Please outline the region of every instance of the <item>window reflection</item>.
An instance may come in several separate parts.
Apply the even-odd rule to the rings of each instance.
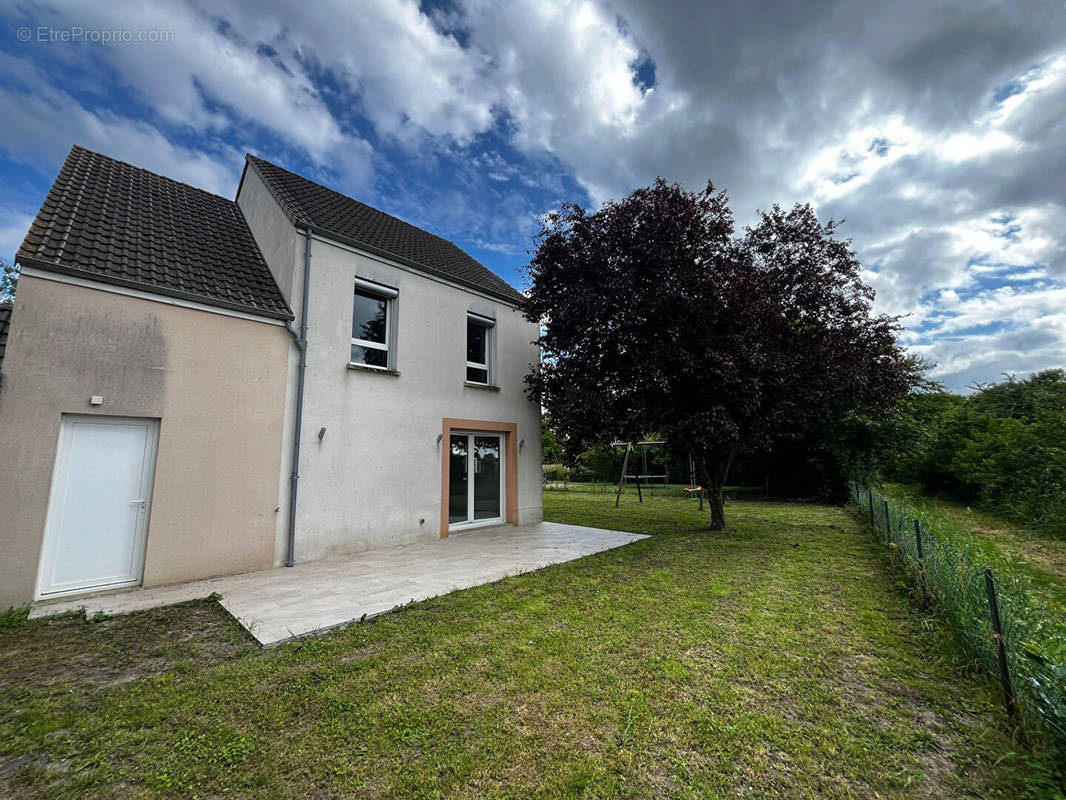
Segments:
[[[468,465],[467,461],[468,435],[451,435],[450,441],[449,494],[449,523],[468,521]]]
[[[500,517],[500,438],[496,436],[486,437],[474,436],[475,471],[474,482],[474,520]]]
[[[387,327],[386,321],[387,309],[387,299],[356,289],[354,298],[352,338],[386,345]]]

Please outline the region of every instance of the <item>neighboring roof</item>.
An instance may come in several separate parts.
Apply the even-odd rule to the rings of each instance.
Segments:
[[[516,304],[522,300],[522,295],[502,279],[453,243],[285,169],[249,154],[246,159],[259,175],[294,225],[307,226],[322,234],[389,257],[397,261]]]
[[[13,303],[10,300],[0,301],[0,367],[2,367],[3,360],[7,342],[11,316],[13,307]]]
[[[273,318],[291,319],[291,314],[237,204],[228,199],[74,145],[15,258],[21,264],[69,274]]]

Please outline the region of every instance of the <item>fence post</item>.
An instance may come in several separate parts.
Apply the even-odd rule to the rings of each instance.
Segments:
[[[1005,641],[1003,637],[1002,629],[993,574],[990,568],[985,568],[984,573],[993,634],[996,641],[998,662],[1002,687],[1004,692],[1005,704],[1009,718],[1013,721],[1015,717],[1015,706],[1006,653]]]
[[[919,572],[923,598],[928,598],[928,592],[924,567],[924,555],[921,535],[920,520],[914,519],[914,529]]]
[[[889,514],[889,506],[886,498],[883,502],[883,506],[885,521],[885,540],[886,544],[891,542]]]
[[[871,525],[875,525],[873,505],[872,489],[868,487],[869,510],[870,518]]]

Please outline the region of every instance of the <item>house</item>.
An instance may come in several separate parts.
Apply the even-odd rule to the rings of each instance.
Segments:
[[[261,569],[489,525],[538,521],[541,513],[539,408],[524,396],[522,378],[537,358],[536,329],[516,311],[519,294],[455,245],[250,155],[235,202],[74,146],[17,255],[21,276],[10,317],[0,376],[0,606],[135,585],[151,586]]]
[[[273,564],[275,512],[290,338],[284,325],[292,316],[235,202],[76,147],[70,153],[17,255],[21,272],[3,359],[0,415],[0,607],[76,591],[140,584],[155,585],[218,573],[260,569]]]
[[[276,561],[292,563],[500,523],[524,524],[541,521],[540,409],[525,396],[523,378],[538,360],[538,327],[518,313],[519,293],[454,244],[261,159],[248,156],[236,199],[287,302],[309,331],[306,350],[290,349],[286,424],[302,416],[299,462],[294,469],[291,431],[285,438],[280,494],[286,511],[293,472],[299,473],[295,520],[279,514]],[[301,416],[299,364],[306,359]]]

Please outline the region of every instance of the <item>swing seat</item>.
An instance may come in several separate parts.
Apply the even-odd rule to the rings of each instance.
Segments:
[[[701,496],[703,490],[702,486],[695,486],[697,487],[685,488],[682,490],[691,498]]]

